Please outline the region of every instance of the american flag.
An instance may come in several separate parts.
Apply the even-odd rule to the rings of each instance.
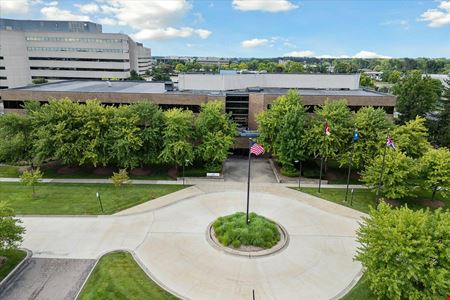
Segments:
[[[388,133],[387,141],[388,142],[386,142],[388,146],[395,149],[395,145],[390,135]]]
[[[264,151],[265,151],[263,147],[255,142],[253,142],[250,148],[250,153],[255,154],[257,156],[264,153]]]

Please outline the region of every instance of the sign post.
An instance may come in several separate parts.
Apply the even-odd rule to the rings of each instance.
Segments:
[[[101,209],[102,213],[104,213],[104,211],[100,196],[100,193],[98,192],[96,192],[96,196],[99,202]]]

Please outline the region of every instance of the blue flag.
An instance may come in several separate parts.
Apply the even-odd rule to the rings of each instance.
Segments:
[[[358,141],[359,137],[358,129],[355,129],[354,132],[353,136],[353,140],[354,142]]]

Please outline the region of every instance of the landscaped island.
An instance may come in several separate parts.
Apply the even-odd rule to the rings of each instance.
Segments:
[[[241,211],[231,215],[220,217],[212,224],[217,240],[224,246],[231,246],[235,248],[238,248],[242,246],[252,246],[267,249],[276,245],[280,240],[280,233],[277,224],[270,220],[255,213],[250,213],[249,216],[250,221],[248,225],[246,222],[246,214]]]

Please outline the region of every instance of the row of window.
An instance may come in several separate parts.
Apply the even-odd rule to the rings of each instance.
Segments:
[[[67,67],[51,67],[33,66],[35,67],[30,67],[31,70],[55,70],[60,71],[58,70],[65,71],[96,71],[115,72],[128,72],[131,70],[129,69],[113,69],[93,68],[79,68],[71,67],[73,68]]]
[[[94,77],[72,77],[58,76],[60,77],[54,76],[32,76],[31,78],[33,79],[44,78],[48,80],[99,80],[102,78]]]
[[[0,80],[5,80],[8,78],[5,76],[0,76]]]
[[[57,37],[52,37],[46,36],[48,37],[38,36],[27,36],[26,39],[28,41],[41,41],[62,42],[74,42],[95,43],[121,43],[126,41],[127,40],[119,39],[115,39],[93,38],[79,38]]]
[[[56,57],[29,57],[29,60],[41,60],[60,61],[76,61],[95,62],[119,62],[124,63],[129,62],[129,59],[109,59],[89,58],[76,58]]]
[[[0,89],[8,89],[8,86],[0,86]]]
[[[78,48],[58,47],[27,47],[28,51],[51,51],[56,52],[54,51],[73,52],[94,52],[119,53],[128,53],[128,50],[120,49],[111,49],[91,48]]]
[[[0,66],[0,70],[5,70],[5,66]]]

